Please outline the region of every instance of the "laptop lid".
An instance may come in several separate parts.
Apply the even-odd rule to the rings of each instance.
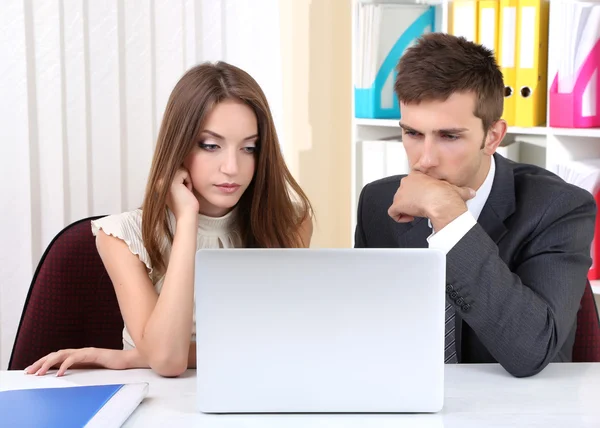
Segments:
[[[216,249],[198,251],[196,256],[195,285],[197,358],[197,398],[200,411],[207,413],[304,412],[437,412],[443,407],[445,274],[445,254],[435,249]]]

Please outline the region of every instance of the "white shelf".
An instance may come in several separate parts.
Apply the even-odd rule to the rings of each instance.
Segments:
[[[508,134],[517,135],[537,135],[544,136],[549,134],[559,136],[585,137],[594,138],[600,138],[600,128],[549,128],[544,126],[532,127],[518,127],[512,126],[508,128]],[[399,119],[369,119],[355,118],[354,122],[356,126],[383,127],[388,127],[399,128]]]
[[[592,289],[594,295],[599,296],[600,296],[600,280],[592,280],[590,282]]]
[[[548,128],[543,126],[533,127],[521,127],[509,126],[507,132],[508,134],[517,135],[548,135]]]
[[[356,125],[361,126],[367,126],[388,127],[394,127],[399,128],[399,119],[369,119],[355,118],[354,120]]]
[[[551,128],[551,134],[558,136],[568,136],[581,137],[600,138],[600,128]]]

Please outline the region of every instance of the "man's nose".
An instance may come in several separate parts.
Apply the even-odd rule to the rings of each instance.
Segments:
[[[437,149],[435,143],[431,137],[426,137],[423,143],[423,148],[419,160],[418,164],[425,172],[429,169],[438,165],[438,156]]]

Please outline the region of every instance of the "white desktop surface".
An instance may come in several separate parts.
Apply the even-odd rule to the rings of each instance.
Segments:
[[[0,371],[0,390],[40,387],[67,386],[69,382],[78,385],[120,383],[145,381],[150,383],[148,396],[126,422],[125,427],[184,427],[188,426],[217,427],[254,427],[258,428],[279,427],[293,428],[302,427],[336,428],[341,427],[437,427],[442,428],[465,427],[564,427],[568,428],[587,427],[600,427],[600,364],[555,363],[550,365],[538,375],[528,378],[513,378],[497,364],[475,365],[446,365],[445,407],[440,413],[416,415],[390,414],[279,414],[257,415],[205,415],[196,411],[195,394],[196,387],[195,370],[189,370],[180,378],[162,378],[149,370],[110,371],[106,370],[72,370],[64,378],[57,378],[52,375],[38,378],[15,371]]]

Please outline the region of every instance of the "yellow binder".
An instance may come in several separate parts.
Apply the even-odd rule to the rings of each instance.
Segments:
[[[456,36],[464,36],[468,41],[476,42],[478,33],[477,29],[478,19],[478,9],[476,0],[453,0],[449,9],[449,33]]]
[[[516,44],[517,12],[517,0],[499,0],[499,30],[497,62],[502,72],[505,87],[504,102],[504,109],[502,118],[506,121],[509,126],[515,126],[516,96]]]
[[[545,0],[518,0],[517,27],[517,59],[516,82],[517,92],[515,112],[515,126],[530,127],[544,124],[546,119],[547,83],[549,8],[549,2]]]
[[[497,59],[498,45],[499,8],[499,0],[480,0],[478,3],[478,34],[477,43],[478,43],[492,50]]]

